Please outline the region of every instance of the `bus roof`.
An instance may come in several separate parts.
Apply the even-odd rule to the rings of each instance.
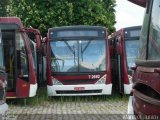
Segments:
[[[127,0],[142,7],[146,7],[146,4],[147,0]]]
[[[69,30],[78,29],[83,30],[81,29],[88,30],[92,29],[92,30],[96,29],[103,30],[107,30],[105,27],[101,26],[88,26],[82,25],[78,25],[76,26],[65,26],[50,28],[49,31],[52,30]]]
[[[9,24],[17,24],[17,25],[21,27],[19,28],[23,28],[23,25],[20,19],[21,18],[15,17],[0,17],[0,23]]]
[[[108,37],[111,38],[118,35],[124,31],[124,32],[130,30],[134,30],[141,29],[141,26],[133,26],[129,27],[125,27],[118,30],[113,33]]]

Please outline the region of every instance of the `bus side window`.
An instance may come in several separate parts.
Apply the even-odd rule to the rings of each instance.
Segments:
[[[17,62],[18,76],[22,79],[23,79],[28,82],[29,80],[29,70],[28,65],[29,67],[28,62],[28,58],[26,52],[25,44],[22,36],[21,33],[17,32],[16,34],[17,48],[16,46],[17,54]]]

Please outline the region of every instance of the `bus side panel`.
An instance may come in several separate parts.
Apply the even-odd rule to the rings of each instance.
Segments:
[[[52,57],[50,55],[50,50],[51,52],[50,48],[49,41],[47,41],[47,52],[46,56],[47,64],[46,69],[47,73],[46,71],[47,78],[46,76],[47,80],[47,84],[49,85],[52,85],[51,76],[51,60],[48,58]]]
[[[110,56],[111,58],[110,53],[111,48],[110,50],[109,46],[108,33],[106,33],[106,41],[107,39],[106,45],[107,51],[106,55],[107,59],[107,78],[106,76],[107,79],[106,84],[108,84],[112,83],[111,70],[111,65],[110,58],[111,60]],[[112,51],[111,50],[111,52],[112,52]]]
[[[129,84],[128,74],[127,65],[127,60],[126,51],[124,50],[126,50],[125,46],[125,42],[124,39],[125,41],[124,34],[124,30],[122,30],[122,51],[123,49],[122,56],[122,67],[123,65],[122,69],[123,73],[122,71],[123,76],[122,74],[123,78],[123,83],[125,84]]]
[[[17,95],[15,96],[22,98],[29,97],[29,93],[30,85],[29,83],[21,79],[18,79],[17,82]]]

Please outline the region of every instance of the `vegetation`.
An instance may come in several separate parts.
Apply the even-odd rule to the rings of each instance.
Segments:
[[[47,30],[48,28],[60,26],[79,25],[97,25],[104,26],[108,29],[109,33],[115,31],[114,24],[116,23],[115,20],[115,10],[114,8],[115,4],[115,0],[6,0],[10,2],[6,3],[5,3],[7,7],[7,13],[5,13],[9,16],[17,16],[21,18],[23,22],[26,27],[30,27],[31,26],[40,30],[41,31],[43,36],[46,36]],[[2,9],[6,9],[6,6],[5,8]]]
[[[9,1],[7,0],[1,0],[0,3],[0,16],[2,16],[3,17],[8,15],[7,10],[7,6],[9,3]]]

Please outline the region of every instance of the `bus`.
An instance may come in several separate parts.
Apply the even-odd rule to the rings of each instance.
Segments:
[[[133,90],[132,90],[128,105],[128,112],[129,114],[133,114],[141,116],[146,115],[156,115],[152,117],[157,117],[154,119],[160,119],[160,108],[160,21],[160,12],[159,14],[160,8],[160,1],[158,0],[128,0],[138,5],[146,8],[143,24],[140,36],[140,48],[135,62],[136,66],[131,69],[134,71],[133,78]],[[144,119],[146,118],[141,118]]]
[[[141,27],[142,26],[135,26],[131,27],[123,28],[115,32],[111,35],[109,37],[109,47],[111,52],[110,53],[112,74],[113,88],[113,92],[119,93],[123,95],[124,94],[130,94],[130,92],[132,88],[132,72],[131,67],[134,66],[135,66],[135,59],[138,53],[139,43],[139,38]]]
[[[36,30],[32,28],[28,29],[25,29],[21,21],[18,17],[0,17],[0,26],[2,35],[2,39],[4,51],[4,65],[6,69],[6,72],[8,76],[7,81],[7,98],[23,98],[32,97],[36,95],[37,87],[37,80],[36,61],[36,57],[35,48],[31,39],[30,40],[26,32],[30,32],[34,33]],[[36,37],[36,41],[39,41],[40,37]],[[38,32],[35,36],[39,36]]]
[[[7,79],[7,75],[5,71],[4,63],[3,58],[3,46],[2,39],[1,28],[0,31],[0,115],[3,114],[5,114],[6,110],[7,112],[8,106],[6,103],[6,89]]]
[[[106,28],[98,26],[64,26],[62,27],[50,28],[48,31],[46,56],[47,62],[47,86],[48,96],[70,96],[101,95],[110,95],[112,88],[110,64],[110,58],[108,44],[108,34]]]

